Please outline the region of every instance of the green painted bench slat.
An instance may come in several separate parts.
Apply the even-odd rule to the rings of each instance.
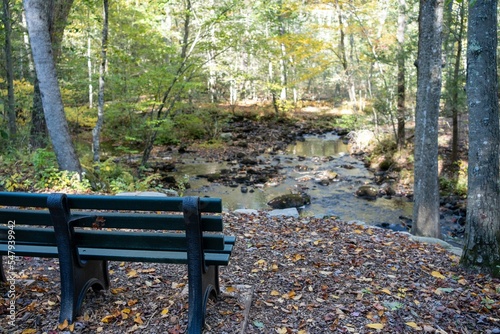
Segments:
[[[171,214],[163,215],[155,213],[146,214],[144,213],[122,213],[94,212],[99,218],[99,223],[84,221],[76,226],[85,227],[89,227],[135,229],[170,230],[181,230],[185,229],[185,224],[183,216]],[[8,209],[4,209],[0,211],[0,221],[5,221],[12,220],[24,225],[32,225],[53,226],[48,210],[30,210]],[[219,232],[223,230],[222,216],[204,215],[201,217],[203,230],[209,232]],[[75,217],[88,216],[89,213],[83,212],[73,211],[72,216]]]
[[[130,250],[138,249],[162,251],[182,251],[186,252],[187,248],[186,236],[182,233],[166,233],[140,232],[124,232],[91,230],[76,230],[74,237],[74,242],[77,247],[92,248],[120,248]],[[16,227],[15,234],[17,240],[26,240],[24,244],[31,244],[50,245],[57,246],[57,243],[53,228],[44,228],[46,229],[34,228]],[[213,234],[206,234],[203,238],[205,248],[210,251],[217,251],[224,250],[225,243],[223,235]],[[7,231],[6,227],[0,227],[0,235],[6,235]],[[130,258],[135,255],[129,253]]]

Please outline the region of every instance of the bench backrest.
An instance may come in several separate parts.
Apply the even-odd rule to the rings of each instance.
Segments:
[[[183,209],[183,198],[178,197],[134,196],[72,195],[67,195],[68,206],[71,210],[72,226],[74,230],[74,242],[77,247],[96,248],[113,248],[137,250],[182,250],[187,248],[185,233],[186,227]],[[51,215],[47,207],[47,201],[49,194],[43,194],[0,192],[0,243],[5,243],[9,230],[8,221],[15,222],[15,244],[50,245],[57,245]],[[220,199],[214,198],[200,198],[201,225],[203,232],[203,247],[212,250],[223,250],[225,246],[224,237],[221,233],[223,229],[222,217],[216,214],[222,212],[222,204]]]

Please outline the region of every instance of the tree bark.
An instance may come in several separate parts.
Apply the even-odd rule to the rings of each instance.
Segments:
[[[456,38],[457,46],[452,83],[451,102],[452,120],[452,145],[451,162],[454,170],[458,170],[456,164],[458,161],[459,121],[458,117],[459,111],[458,104],[459,106],[460,73],[460,66],[461,64],[463,39],[465,24],[465,3],[459,3],[460,9],[460,23],[458,30],[458,34]]]
[[[101,62],[99,70],[99,77],[98,100],[98,115],[96,124],[92,132],[93,138],[93,160],[95,164],[95,170],[99,171],[100,151],[100,135],[104,120],[104,105],[105,101],[104,96],[105,83],[105,79],[107,60],[108,31],[109,19],[109,5],[108,0],[103,0],[103,26],[102,33],[101,56]]]
[[[399,0],[398,28],[397,31],[398,53],[398,57],[397,94],[397,143],[399,150],[405,147],[405,120],[406,116],[405,97],[405,92],[406,88],[405,81],[405,58],[406,58],[404,46],[406,25],[406,0]]]
[[[417,61],[417,90],[416,113],[415,140],[414,203],[412,234],[440,238],[439,213],[438,162],[438,128],[439,106],[441,91],[442,43],[442,30],[443,0],[420,0],[418,56]]]
[[[12,32],[10,4],[10,0],[3,0],[3,15],[2,17],[4,25],[5,41],[4,49],[5,53],[5,61],[8,97],[6,108],[8,123],[9,133],[11,138],[15,137],[17,131],[16,120],[15,100],[14,91],[14,76],[13,71],[12,48],[11,40]]]
[[[46,5],[48,8],[45,14],[48,24],[52,46],[52,49],[54,61],[57,61],[60,53],[60,48],[64,32],[64,29],[67,23],[67,18],[74,0],[47,0]],[[32,110],[31,109],[32,126],[30,132],[30,143],[33,148],[40,148],[46,146],[47,130],[47,126],[41,101],[40,91],[38,88],[39,79],[38,81],[36,70],[35,72],[34,85],[34,94]]]
[[[500,228],[499,145],[500,138],[499,121],[497,62],[497,46],[498,42],[497,31],[497,1],[488,0],[469,1],[467,61],[467,78],[466,82],[467,100],[469,111],[469,147],[468,192],[465,243],[460,263],[466,266],[477,266],[489,269],[494,276],[500,277]]]
[[[24,0],[24,6],[30,38],[33,58],[38,79],[43,107],[46,121],[52,143],[60,169],[71,171],[75,171],[81,173],[81,166],[73,146],[65,114],[57,77],[54,54],[52,46],[50,31],[49,18],[50,3],[42,0]]]

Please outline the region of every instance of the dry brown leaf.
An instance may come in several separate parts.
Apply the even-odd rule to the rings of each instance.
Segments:
[[[68,325],[68,320],[66,319],[61,323],[59,323],[57,327],[58,327],[59,330],[63,330],[67,328],[69,324]]]
[[[107,315],[101,319],[101,322],[105,323],[109,323],[115,320],[115,316],[113,315]]]
[[[138,324],[143,324],[143,320],[142,319],[140,313],[137,313],[134,319],[134,322]]]
[[[431,275],[436,278],[440,279],[444,279],[447,278],[440,273],[441,272],[436,271],[432,271]]]
[[[133,269],[131,269],[131,270],[127,272],[127,276],[129,279],[132,278],[136,278],[138,275],[137,271]]]
[[[36,334],[37,332],[37,330],[35,329],[28,328],[30,329],[26,329],[22,331],[22,334]]]

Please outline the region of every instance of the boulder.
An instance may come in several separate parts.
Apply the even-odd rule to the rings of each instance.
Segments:
[[[279,196],[266,203],[274,209],[280,209],[291,208],[295,207],[295,208],[310,204],[310,196],[304,193],[298,194],[287,194]]]
[[[369,185],[363,185],[358,188],[355,193],[357,197],[358,197],[370,200],[374,200],[376,199],[378,194],[378,190],[376,187]]]

